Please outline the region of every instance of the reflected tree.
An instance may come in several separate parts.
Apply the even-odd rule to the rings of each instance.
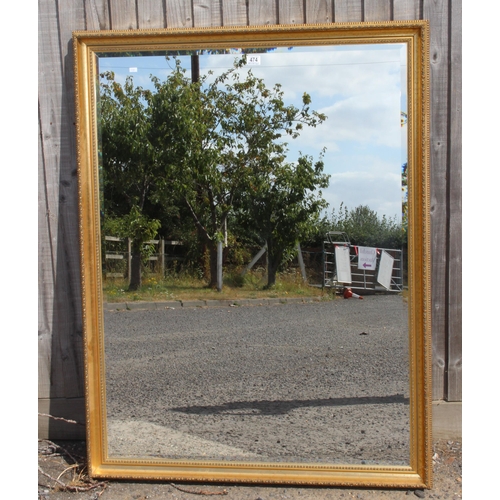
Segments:
[[[145,253],[148,249],[147,241],[155,237],[160,224],[157,219],[153,219],[147,215],[160,172],[157,150],[151,144],[151,119],[150,92],[134,85],[131,77],[127,78],[123,86],[116,82],[112,71],[101,74],[100,111],[100,124],[102,163],[102,189],[104,194],[102,198],[101,209],[104,219],[103,224],[114,229],[115,235],[132,239],[132,257],[129,290],[137,290],[141,285],[141,264]]]
[[[268,89],[262,79],[255,77],[250,70],[241,72],[247,58],[243,57],[235,62],[234,67],[217,77],[213,77],[210,73],[193,82],[186,77],[186,72],[177,60],[176,69],[164,83],[154,79],[158,104],[153,107],[161,116],[154,116],[159,143],[168,144],[173,147],[163,149],[163,163],[176,172],[173,181],[176,191],[182,196],[197,227],[210,253],[210,274],[209,287],[217,287],[218,256],[217,247],[224,237],[228,217],[233,209],[235,201],[246,197],[260,181],[255,179],[273,175],[273,168],[281,170],[273,177],[280,176],[286,144],[282,137],[297,138],[304,125],[315,127],[327,118],[323,115],[310,109],[310,97],[304,93],[301,108],[285,104],[280,84]],[[172,187],[166,184],[166,193]]]
[[[229,214],[235,211],[235,203],[242,210],[242,199],[257,222],[261,237],[267,241],[271,258],[270,285],[274,283],[277,268],[290,244],[288,238],[297,239],[305,230],[306,220],[325,206],[320,198],[311,194],[317,187],[327,187],[327,177],[322,174],[323,162],[313,163],[312,158],[301,156],[295,166],[286,161],[287,141],[296,139],[304,126],[316,127],[326,119],[325,115],[311,109],[311,99],[307,92],[303,94],[301,107],[286,104],[281,84],[270,88],[245,67],[246,55],[234,61],[234,66],[217,77],[209,73],[193,80],[188,78],[180,60],[175,59],[175,68],[164,81],[152,75],[153,91],[134,86],[130,76],[123,86],[115,82],[113,73],[103,74],[101,88],[101,119],[105,218],[141,221],[149,230],[157,226],[155,214],[183,204],[197,228],[198,233],[210,256],[209,287],[218,287],[221,242],[224,238]],[[134,251],[139,253],[133,264],[139,266],[142,246],[139,242]],[[140,277],[140,270],[131,274]],[[134,281],[130,286],[135,288],[138,282]],[[269,203],[269,208],[259,206]]]
[[[297,242],[307,240],[316,230],[320,214],[327,206],[320,189],[329,186],[329,176],[323,173],[324,165],[322,159],[314,162],[311,156],[301,155],[296,164],[287,162],[283,156],[274,158],[266,176],[261,172],[254,172],[252,189],[248,191],[241,201],[238,212],[243,224],[259,236],[262,243],[267,243],[268,263],[268,277],[267,288],[275,286],[277,272],[283,261],[295,251]]]

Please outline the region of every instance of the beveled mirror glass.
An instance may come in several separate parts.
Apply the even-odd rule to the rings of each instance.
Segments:
[[[93,477],[395,487],[431,487],[430,283],[429,224],[428,24],[424,21],[404,22],[145,31],[75,32],[74,40],[84,325],[88,455]],[[125,260],[130,290],[134,292],[134,258],[144,261],[144,248],[121,253],[111,246],[133,227],[136,240],[173,245],[153,258],[162,260],[161,278],[178,273],[179,262],[188,258],[190,234],[204,237],[206,259],[214,295],[180,296],[180,286],[159,287],[152,273],[147,282],[158,295],[125,295],[124,284],[107,260]],[[291,246],[281,242],[304,222],[298,206],[324,220],[321,251],[315,253],[310,235],[293,248],[305,289],[292,299],[277,278]],[[384,216],[370,244],[332,224],[364,214]],[[261,243],[265,252],[269,294],[241,294],[236,287],[252,274],[256,291],[264,288],[249,263]],[[238,240],[255,245],[240,260],[239,274],[231,279],[235,296],[222,295],[227,261],[234,259]],[[388,226],[404,230],[404,243],[383,244],[379,232]],[[152,222],[142,217],[149,202],[159,223],[152,233],[137,231]],[[303,257],[319,260],[320,275],[308,273]],[[175,244],[186,247],[182,256],[175,254]]]

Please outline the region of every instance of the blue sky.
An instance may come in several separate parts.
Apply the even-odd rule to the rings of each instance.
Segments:
[[[406,50],[402,44],[371,45],[282,48],[258,55],[258,61],[245,69],[264,79],[267,85],[281,84],[286,104],[294,104],[300,107],[303,92],[310,93],[312,100],[311,108],[326,114],[328,119],[315,129],[304,129],[298,139],[289,141],[290,161],[296,159],[299,151],[317,158],[325,146],[325,172],[331,175],[329,188],[323,191],[323,195],[330,205],[327,211],[338,210],[341,202],[350,209],[360,205],[367,205],[379,214],[401,219],[401,166],[406,160],[406,127],[401,127],[401,111],[406,111]],[[162,57],[143,57],[112,57],[100,58],[100,71],[113,70],[118,81],[123,82],[126,76],[133,76],[135,85],[150,87],[150,74],[166,79],[174,63]],[[200,71],[203,75],[210,69],[216,74],[231,67],[237,54],[200,55]],[[190,68],[190,57],[182,57],[185,68]]]

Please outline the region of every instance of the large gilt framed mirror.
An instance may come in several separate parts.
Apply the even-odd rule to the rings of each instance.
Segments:
[[[89,472],[96,478],[151,479],[251,483],[424,488],[431,487],[431,370],[429,168],[429,30],[427,21],[136,31],[74,32],[74,43],[84,331],[85,375]],[[205,268],[205,285],[196,296],[182,295],[171,281],[162,289],[157,282],[180,275],[189,258]],[[372,215],[379,224],[370,243],[338,226],[359,216],[365,226]],[[278,281],[296,258],[302,290],[296,298]],[[381,242],[381,228],[396,230],[398,243]],[[239,259],[240,268],[229,283],[226,262]],[[311,221],[324,229],[312,251]],[[161,273],[140,271],[155,259],[162,261]],[[313,277],[308,270],[315,258],[321,272]],[[254,286],[247,296],[240,294],[244,280]],[[160,290],[157,295],[139,295],[143,288]],[[241,248],[250,241],[255,247],[245,253]],[[256,278],[259,264],[266,272]],[[195,244],[204,241],[203,253]]]

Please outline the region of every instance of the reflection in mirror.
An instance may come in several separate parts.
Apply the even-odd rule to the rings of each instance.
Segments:
[[[97,53],[100,77],[99,108],[100,195],[106,382],[108,456],[221,461],[389,465],[410,464],[410,401],[406,247],[407,83],[407,46],[400,43],[378,44],[310,46],[120,54]]]

